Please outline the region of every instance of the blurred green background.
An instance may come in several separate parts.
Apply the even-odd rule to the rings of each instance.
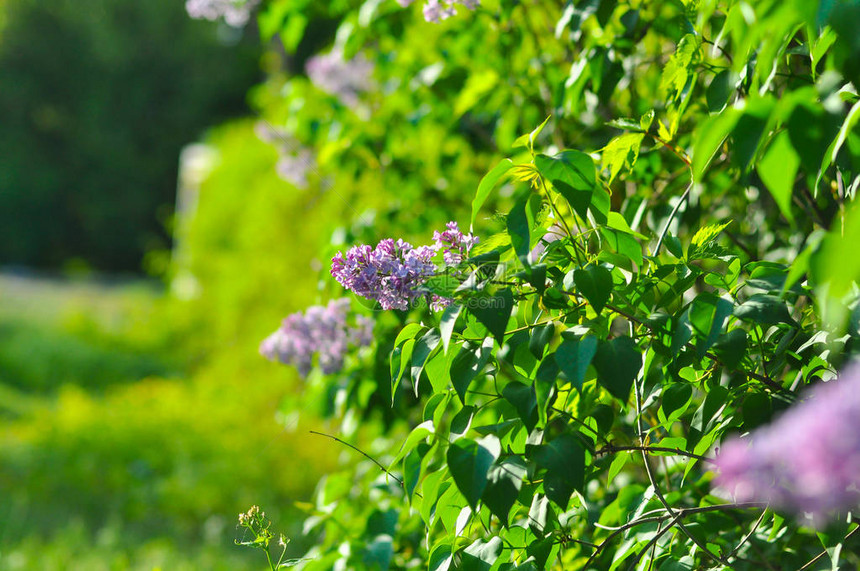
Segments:
[[[243,30],[187,17],[183,2],[130,2],[126,0],[0,0],[0,338],[0,569],[258,569],[258,554],[235,546],[237,514],[259,503],[288,535],[298,535],[300,519],[293,502],[308,499],[321,474],[334,464],[337,451],[308,434],[307,420],[278,416],[282,404],[298,392],[295,373],[259,358],[257,346],[287,312],[307,305],[317,277],[309,269],[325,204],[309,212],[276,174],[277,150],[258,139],[245,94],[262,76],[260,43],[253,25]],[[190,192],[207,196],[179,223],[173,214],[180,168],[194,170],[194,149],[181,155],[182,148],[205,137],[205,183],[192,176]],[[172,250],[171,237],[176,226],[182,226],[181,250]],[[164,276],[191,276],[171,291]]]

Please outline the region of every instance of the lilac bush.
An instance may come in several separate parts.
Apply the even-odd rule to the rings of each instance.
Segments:
[[[860,365],[854,365],[833,381],[821,383],[807,393],[807,398],[783,414],[776,422],[755,431],[747,438],[736,438],[724,444],[716,458],[718,471],[717,484],[732,493],[738,501],[763,501],[775,507],[812,514],[814,520],[826,518],[834,512],[860,506],[860,386]]]
[[[352,325],[348,321],[350,301],[346,298],[340,298],[329,302],[326,306],[310,306],[304,313],[298,312],[290,315],[283,320],[281,327],[264,340],[260,346],[260,353],[270,360],[295,366],[302,376],[307,376],[313,366],[314,355],[318,355],[318,364],[324,374],[332,374],[341,370],[344,364],[344,359],[349,349],[369,345],[373,338],[373,320],[360,315],[356,316]]]
[[[439,310],[449,304],[450,300],[429,292],[424,286],[429,278],[437,274],[439,269],[434,260],[438,252],[442,251],[444,264],[449,267],[457,266],[466,258],[478,239],[470,233],[463,235],[456,222],[448,222],[446,230],[434,232],[434,244],[415,247],[401,239],[384,239],[374,248],[368,245],[358,245],[349,249],[345,256],[339,251],[332,259],[331,275],[345,288],[361,296],[378,302],[383,309],[407,310],[412,302],[419,298],[429,298],[432,309]]]

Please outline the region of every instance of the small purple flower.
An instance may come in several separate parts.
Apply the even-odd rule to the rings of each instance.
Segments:
[[[306,65],[306,71],[311,81],[320,89],[338,98],[341,102],[350,107],[355,107],[358,103],[361,94],[371,89],[372,85],[373,64],[367,58],[360,54],[349,60],[344,59],[342,51],[335,49],[328,53],[317,55],[309,59]]]
[[[186,0],[185,8],[189,16],[195,19],[204,19],[214,21],[223,18],[228,25],[238,28],[244,26],[250,18],[251,13],[260,0]]]
[[[444,251],[444,260],[447,265],[455,266],[460,264],[468,255],[472,247],[477,243],[478,239],[470,233],[465,235],[460,231],[457,223],[452,221],[446,225],[446,230],[442,232],[436,231],[433,236],[435,249]]]
[[[479,0],[426,0],[423,9],[423,14],[426,21],[432,23],[437,23],[450,17],[454,16],[456,12],[454,6],[459,3],[472,11],[480,5]],[[402,7],[407,7],[413,3],[413,0],[397,0]]]
[[[313,366],[313,359],[316,354],[319,366],[324,374],[333,374],[342,369],[345,356],[350,348],[369,345],[372,341],[373,320],[363,316],[355,316],[353,325],[348,323],[350,299],[343,298],[330,301],[326,306],[310,306],[304,313],[298,312],[287,316],[283,321],[281,327],[264,340],[260,346],[260,353],[270,360],[295,366],[302,376],[307,376]]]
[[[383,239],[374,249],[367,245],[357,245],[349,249],[345,256],[339,251],[332,260],[331,274],[345,288],[365,298],[377,301],[383,309],[407,310],[413,301],[422,297],[429,298],[432,309],[438,310],[450,304],[451,300],[431,293],[424,286],[429,278],[438,274],[438,269],[434,260],[438,251],[443,249],[443,258],[446,265],[455,266],[461,263],[477,240],[472,234],[462,235],[456,222],[449,222],[445,231],[434,233],[435,245],[414,247],[403,240]]]
[[[715,460],[719,473],[715,483],[733,494],[738,501],[761,501],[776,507],[803,513],[811,513],[816,521],[820,518],[825,519],[836,511],[857,508],[860,504],[860,389],[860,366],[854,364],[835,380],[817,385],[808,394],[808,398],[791,408],[772,424],[754,431],[748,438],[734,438],[723,445]]]
[[[276,164],[275,169],[279,177],[283,180],[290,183],[298,189],[306,189],[309,184],[308,174],[316,169],[316,163],[314,155],[309,148],[298,148],[292,153],[281,148],[279,160]]]

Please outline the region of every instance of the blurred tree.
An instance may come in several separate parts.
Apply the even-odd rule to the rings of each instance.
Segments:
[[[165,225],[173,204],[179,149],[199,137],[206,126],[246,111],[244,95],[259,75],[258,48],[238,30],[188,18],[181,2],[129,2],[120,0],[6,0],[4,10],[5,26],[0,37],[0,254],[0,263],[56,267],[73,257],[84,260],[95,268],[107,270],[137,270],[146,249],[164,246],[168,240]]]

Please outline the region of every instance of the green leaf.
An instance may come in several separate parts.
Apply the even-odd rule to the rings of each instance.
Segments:
[[[462,306],[458,304],[452,304],[446,307],[440,319],[440,323],[439,327],[444,353],[447,354],[450,343],[450,340],[456,325],[456,323],[462,309]]]
[[[393,345],[397,346],[402,344],[408,339],[413,339],[417,337],[420,332],[425,328],[419,324],[415,323],[411,323],[404,326],[398,334]]]
[[[774,105],[774,100],[770,98],[750,99],[732,130],[732,148],[731,159],[733,164],[743,171],[747,170],[760,149],[762,138]]]
[[[600,223],[605,223],[605,213],[595,211],[592,207],[592,200],[597,182],[597,175],[593,159],[587,154],[577,151],[567,150],[553,157],[538,154],[535,158],[535,165],[543,177],[550,181],[552,185],[567,201],[573,209],[582,219],[586,219],[589,208]]]
[[[801,164],[806,172],[816,176],[827,155],[827,150],[838,128],[838,120],[833,116],[827,113],[818,103],[804,102],[795,107],[787,122],[788,134],[791,142],[800,159]],[[813,189],[814,194],[818,189]]]
[[[703,293],[696,297],[689,307],[689,320],[698,339],[696,346],[698,358],[702,358],[710,347],[716,342],[726,324],[728,319],[732,315],[733,303],[710,293]]]
[[[530,251],[530,226],[526,210],[527,210],[528,202],[531,195],[526,193],[519,198],[509,213],[506,219],[506,227],[514,250],[517,255],[524,265],[528,265],[528,255]]]
[[[551,321],[543,325],[532,329],[530,333],[529,349],[536,359],[542,359],[546,348],[546,347],[553,338],[555,334],[555,323]]]
[[[474,511],[478,503],[488,484],[488,475],[490,468],[499,455],[501,450],[498,438],[493,435],[489,435],[479,441],[463,438],[458,439],[449,446],[447,454],[447,461],[449,469],[459,490],[466,499]]]
[[[541,467],[546,469],[543,485],[547,498],[566,511],[570,498],[574,490],[582,490],[584,485],[585,463],[585,454],[584,450],[575,436],[569,433],[564,433],[548,443],[537,447],[533,455],[535,462]]]
[[[609,180],[610,184],[625,165],[632,169],[637,159],[644,134],[640,133],[627,133],[611,140],[602,151],[602,168],[608,169],[610,174]]]
[[[689,257],[694,251],[706,248],[712,244],[716,238],[725,228],[731,224],[731,221],[720,224],[713,224],[700,228],[692,238],[690,252],[687,253]]]
[[[502,289],[494,295],[475,296],[469,299],[468,310],[478,321],[482,323],[495,338],[500,346],[504,343],[504,338],[508,322],[510,318],[514,303],[513,296],[510,289]]]
[[[793,221],[793,215],[791,209],[791,201],[795,179],[800,163],[800,159],[791,144],[787,134],[783,132],[776,136],[762,159],[756,166],[757,172],[773,197],[780,210],[789,221]]]
[[[477,376],[487,363],[492,353],[493,342],[491,338],[488,338],[483,341],[482,345],[478,346],[467,342],[457,354],[454,359],[451,366],[451,381],[461,401],[465,404],[465,398],[468,387],[472,380]]]
[[[726,106],[731,95],[734,90],[734,86],[732,83],[733,75],[730,70],[724,70],[715,75],[708,87],[706,93],[706,98],[709,110],[712,114],[721,112]]]
[[[573,386],[581,390],[584,379],[588,368],[597,351],[598,345],[598,339],[592,335],[586,335],[579,339],[571,340],[565,340],[555,351],[555,359],[562,371]]]
[[[452,440],[464,435],[469,429],[476,410],[474,406],[467,405],[462,408],[454,417],[451,421],[449,436]]]
[[[451,485],[450,476],[447,470],[437,470],[429,473],[421,484],[421,492],[422,496],[420,510],[422,519],[429,525],[431,521],[432,512],[441,496],[446,492]]]
[[[533,385],[528,385],[516,381],[512,381],[506,385],[502,391],[503,398],[513,405],[522,421],[530,433],[538,423],[537,400],[535,389]]]
[[[453,558],[452,547],[450,543],[444,542],[446,543],[437,544],[432,550],[429,557],[429,571],[447,571],[450,569],[453,562]]]
[[[633,262],[638,267],[642,266],[643,259],[641,246],[632,235],[613,229],[605,227],[601,227],[600,232],[611,250]]]
[[[765,294],[756,294],[751,296],[743,303],[735,309],[734,314],[738,318],[758,324],[778,325],[784,323],[795,325],[795,321],[791,317],[785,301],[776,296]]]
[[[534,150],[534,141],[541,132],[551,117],[549,115],[541,124],[529,133],[522,135],[516,139],[512,145],[513,148],[516,148],[526,146],[531,154]]]
[[[693,392],[691,384],[686,383],[673,383],[664,389],[661,398],[661,407],[658,412],[659,417],[664,426],[669,427],[685,412],[691,401]]]
[[[419,444],[425,440],[427,436],[435,433],[435,427],[432,420],[428,420],[418,425],[412,430],[396,456],[389,466],[389,472],[393,469],[400,460],[401,460]]]
[[[860,100],[853,105],[841,127],[836,138],[831,144],[824,156],[822,162],[816,182],[815,187],[817,189],[821,178],[826,170],[835,162],[842,146],[850,133],[852,133],[860,119]]]
[[[503,525],[507,526],[509,513],[516,501],[524,479],[527,473],[527,467],[521,458],[517,456],[511,456],[494,464],[489,471],[487,476],[488,484],[482,496],[483,503],[499,518]]]
[[[639,127],[645,132],[649,131],[654,119],[655,111],[652,109],[647,112],[641,116],[639,123]]]
[[[737,123],[740,117],[740,111],[733,108],[729,108],[705,121],[693,136],[694,143],[693,147],[692,166],[694,180],[701,181],[703,175],[712,158]]]
[[[541,362],[535,375],[535,391],[537,402],[538,421],[541,426],[545,426],[547,422],[547,413],[549,404],[553,399],[556,393],[556,382],[559,371],[559,367],[554,358],[548,357]]]
[[[689,318],[689,311],[685,310],[677,320],[672,336],[670,352],[675,357],[693,337],[693,328]]]
[[[411,376],[416,397],[418,396],[418,390],[421,374],[428,359],[439,346],[441,338],[438,330],[434,328],[427,331],[415,344],[411,356]]]
[[[472,202],[472,210],[471,214],[470,225],[474,226],[479,211],[485,201],[501,177],[509,171],[515,164],[509,159],[503,159],[488,173],[484,176],[479,184],[476,194]]]
[[[747,345],[747,333],[742,329],[738,328],[730,331],[716,342],[713,347],[713,351],[719,358],[724,365],[730,370],[734,369],[739,365],[746,353]]]
[[[501,538],[497,536],[493,536],[487,542],[481,539],[477,540],[463,550],[461,557],[461,565],[457,568],[461,571],[489,571],[499,558],[502,551],[503,543]]]
[[[660,84],[660,90],[666,94],[669,100],[676,100],[684,90],[693,71],[693,66],[700,57],[698,40],[694,34],[686,34],[680,40],[674,53],[663,69]]]
[[[624,117],[616,119],[607,122],[606,125],[615,128],[623,130],[632,131],[638,133],[644,133],[649,129],[643,126],[640,122],[632,118]],[[652,113],[652,120],[653,118],[653,111]]]
[[[600,343],[594,357],[593,362],[598,374],[598,382],[603,386],[614,396],[623,402],[627,402],[633,383],[642,367],[642,356],[635,343],[630,337],[622,336],[608,342],[604,341]]]
[[[575,270],[574,275],[574,282],[577,288],[586,298],[592,306],[595,312],[599,314],[609,299],[613,287],[612,276],[609,270],[602,266],[598,265],[590,265],[584,268]]]
[[[842,298],[851,291],[853,285],[860,280],[860,256],[856,255],[857,247],[860,242],[860,201],[856,200],[847,208],[843,218],[834,220],[832,227],[825,237],[819,250],[812,257],[810,264],[810,276],[820,297],[820,302],[823,306],[823,318],[830,326],[843,327],[849,311]]]
[[[607,482],[613,482],[615,478],[620,472],[623,468],[629,459],[630,455],[626,453],[618,453],[615,457],[611,463],[607,475]]]
[[[407,368],[410,364],[413,349],[415,344],[415,340],[410,338],[403,342],[402,344],[396,345],[391,355],[390,362],[391,390],[392,404],[396,395],[396,390]]]
[[[614,229],[634,236],[641,240],[647,240],[647,237],[632,230],[623,215],[617,212],[608,212],[607,226]]]
[[[468,111],[477,104],[487,93],[496,88],[500,81],[498,73],[491,69],[486,69],[479,71],[473,72],[467,80],[465,85],[460,91],[454,106],[454,115],[458,117]]]

